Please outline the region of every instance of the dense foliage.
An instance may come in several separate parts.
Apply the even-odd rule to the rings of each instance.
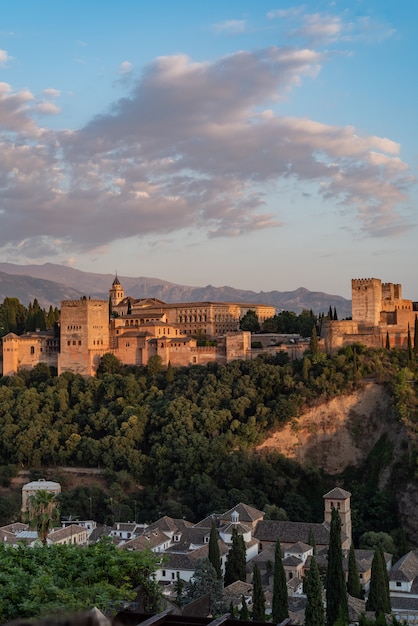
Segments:
[[[107,613],[116,612],[121,603],[133,600],[136,595],[135,589],[139,587],[141,591],[141,600],[146,608],[157,609],[160,596],[157,585],[150,576],[156,567],[156,556],[150,552],[130,552],[115,548],[111,542],[101,542],[81,549],[77,546],[63,545],[33,548],[21,545],[17,548],[0,545],[0,619],[2,624],[13,619],[29,617],[33,618],[49,614],[70,613],[97,607]]]
[[[16,298],[6,297],[0,307],[0,338],[10,332],[21,334],[27,331],[44,330],[53,328],[59,319],[59,310],[50,306],[48,310],[41,308],[36,298],[33,303],[29,303],[27,308]]]
[[[7,480],[8,468],[57,468],[55,478],[63,482],[59,474],[59,466],[79,466],[107,469],[108,488],[106,493],[97,487],[88,489],[80,486],[74,494],[62,493],[60,504],[62,515],[93,516],[99,521],[110,523],[117,519],[149,521],[163,513],[196,521],[214,510],[226,510],[241,501],[292,520],[314,522],[323,519],[322,494],[335,484],[335,477],[328,477],[316,468],[304,468],[274,452],[261,455],[252,450],[271,431],[297,419],[307,406],[359,388],[370,377],[387,384],[393,393],[399,417],[413,426],[418,422],[417,398],[412,380],[417,366],[408,360],[408,353],[385,349],[370,351],[357,344],[331,356],[308,352],[302,361],[288,362],[284,353],[274,357],[262,356],[253,361],[237,361],[224,365],[213,364],[163,371],[156,359],[144,368],[123,367],[111,354],[104,358],[98,376],[86,379],[70,372],[54,378],[45,364],[0,381],[0,462],[3,466],[2,476]],[[353,521],[356,541],[366,530],[392,532],[398,525],[393,492],[378,490],[378,475],[392,457],[390,442],[382,440],[368,460],[368,472],[350,469],[340,478],[345,487],[355,493]],[[407,445],[404,460],[395,471],[414,474],[416,458]],[[6,522],[13,509],[0,498],[0,521]]]

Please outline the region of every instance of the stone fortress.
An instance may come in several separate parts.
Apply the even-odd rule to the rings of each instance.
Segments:
[[[168,304],[154,298],[136,299],[126,295],[117,275],[109,292],[109,301],[86,298],[62,302],[58,337],[51,331],[32,332],[19,336],[11,332],[3,338],[3,375],[14,375],[21,369],[31,369],[41,362],[56,368],[59,374],[68,371],[86,376],[94,375],[104,354],[111,353],[124,364],[141,366],[147,364],[151,356],[161,356],[163,368],[170,362],[174,367],[208,363],[214,361],[224,363],[237,359],[246,359],[251,351],[251,332],[239,331],[240,320],[250,309],[255,311],[261,323],[275,314],[275,307],[259,304],[216,302],[192,302]],[[198,345],[198,336],[216,339],[216,345]]]
[[[86,298],[62,302],[58,337],[52,331],[32,332],[19,336],[11,332],[3,338],[3,375],[14,375],[21,369],[31,369],[41,362],[58,369],[58,374],[68,371],[86,376],[94,375],[104,354],[111,353],[124,364],[141,366],[146,365],[151,357],[157,355],[161,357],[163,368],[170,364],[174,367],[213,362],[225,363],[237,359],[251,359],[261,352],[251,349],[251,333],[239,330],[240,319],[250,310],[254,310],[260,322],[274,316],[277,310],[272,306],[251,303],[201,302],[166,303],[155,298],[135,299],[126,295],[117,275],[109,291],[109,301]],[[386,347],[406,349],[408,345],[408,331],[413,338],[415,321],[418,314],[418,302],[403,299],[401,284],[383,283],[379,278],[352,279],[352,319],[339,321],[325,320],[322,324],[320,346],[328,353],[357,342],[373,348]],[[308,344],[292,339],[292,346],[278,346],[277,337],[258,335],[259,339],[268,338],[261,351],[273,353],[285,349],[291,358],[301,358]],[[198,345],[198,337],[216,339],[216,345]]]
[[[390,348],[408,349],[408,331],[413,341],[415,323],[418,313],[418,302],[402,299],[402,284],[384,283],[378,278],[352,279],[352,319],[339,321],[324,320],[321,331],[321,336],[324,341],[324,346],[327,353],[348,345],[359,342],[369,347],[376,348],[386,347],[388,340]]]

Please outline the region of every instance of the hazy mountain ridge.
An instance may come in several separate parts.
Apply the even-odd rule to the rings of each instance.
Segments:
[[[242,290],[227,286],[216,287],[209,285],[202,287],[182,285],[151,277],[132,277],[118,276],[127,294],[136,298],[153,297],[169,302],[204,301],[233,301],[249,303],[260,303],[274,306],[279,310],[287,310],[299,313],[305,309],[310,309],[317,314],[322,312],[327,313],[330,306],[336,309],[340,319],[351,315],[351,301],[337,295],[311,291],[301,287],[293,291],[284,291],[256,292],[249,290]],[[77,299],[84,295],[106,299],[115,275],[85,272],[68,267],[49,263],[42,265],[19,265],[7,263],[0,263],[0,299],[7,297],[17,297],[25,306],[36,297],[41,305],[47,307],[51,304],[59,307],[62,300],[69,299]]]

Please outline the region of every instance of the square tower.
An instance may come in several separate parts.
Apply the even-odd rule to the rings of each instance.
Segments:
[[[325,508],[324,513],[324,522],[329,525],[331,524],[332,510],[334,507],[338,512],[342,523],[341,532],[346,537],[342,537],[342,545],[343,549],[350,549],[352,538],[351,507],[350,503],[351,493],[339,487],[336,487],[323,496]]]
[[[109,303],[104,300],[96,300],[84,298],[80,300],[64,301],[61,304],[60,333],[60,352],[58,362],[58,374],[68,370],[86,376],[94,375],[99,364],[101,356],[109,351]]]
[[[382,284],[381,279],[371,278],[365,279],[352,279],[352,320],[363,326],[376,326],[379,324],[382,305]]]

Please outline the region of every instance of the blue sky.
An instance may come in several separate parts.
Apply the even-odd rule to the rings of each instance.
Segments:
[[[416,29],[418,4],[409,1],[277,2],[248,0],[199,3],[189,0],[49,1],[15,1],[2,7],[0,37],[0,260],[17,263],[62,263],[85,271],[155,277],[187,285],[230,285],[241,289],[286,291],[302,287],[350,297],[351,278],[372,277],[403,284],[404,297],[418,300],[415,272],[417,229],[417,132]]]

